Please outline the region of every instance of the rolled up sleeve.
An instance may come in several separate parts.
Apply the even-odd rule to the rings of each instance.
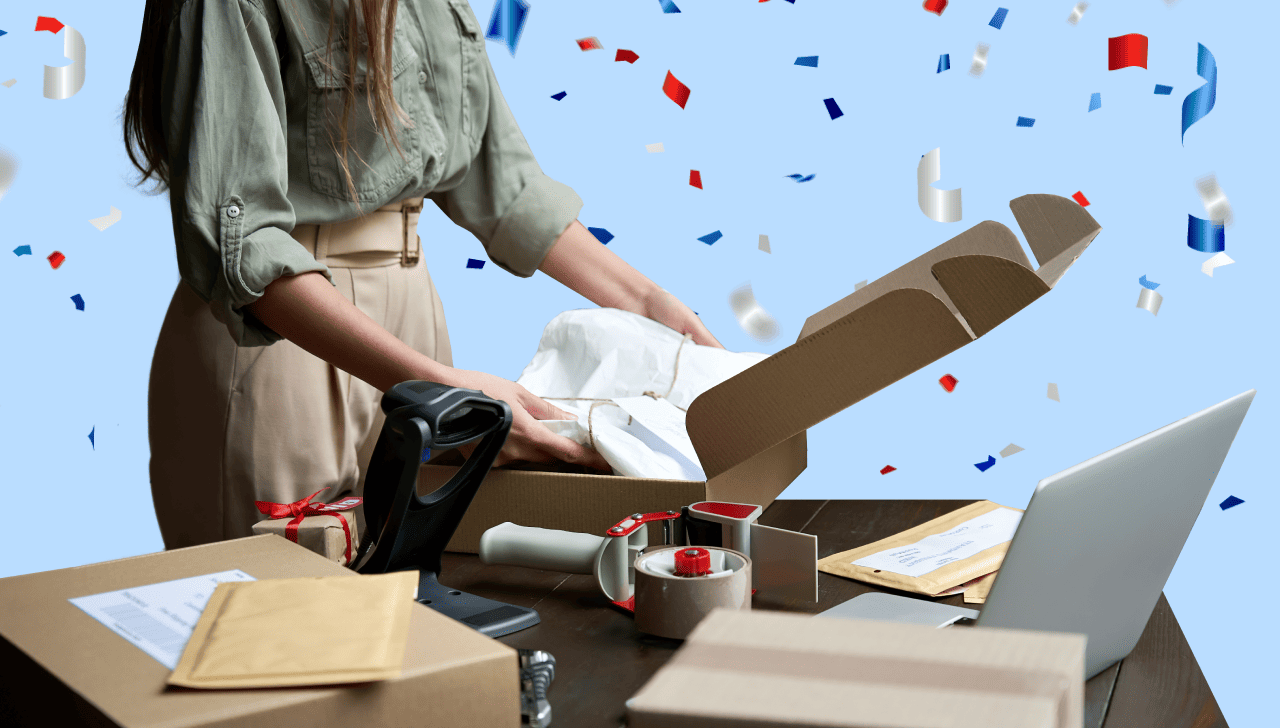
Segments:
[[[490,260],[503,269],[520,277],[530,277],[535,273],[553,244],[578,216],[583,204],[575,190],[543,174],[503,97],[488,59],[482,55],[482,63],[489,85],[489,114],[478,152],[461,184],[447,191],[427,195],[454,223],[471,232],[484,246]]]
[[[294,210],[286,195],[288,189],[285,96],[273,28],[259,0],[187,0],[175,18],[166,52],[166,80],[162,102],[167,113],[166,137],[171,163],[171,200],[180,276],[206,301],[240,346],[262,346],[282,339],[243,308],[259,298],[268,284],[281,277],[319,271],[332,281],[329,271],[289,234],[295,224]]]

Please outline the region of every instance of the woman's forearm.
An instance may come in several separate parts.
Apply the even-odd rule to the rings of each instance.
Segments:
[[[642,313],[644,301],[659,289],[657,285],[616,255],[576,219],[557,240],[540,265],[540,270],[599,306],[621,309],[634,313]]]
[[[420,379],[453,385],[455,369],[435,361],[401,341],[349,301],[317,271],[294,276],[282,277],[269,284],[260,298],[246,307],[259,320],[274,331],[316,356],[385,392],[399,382]]]

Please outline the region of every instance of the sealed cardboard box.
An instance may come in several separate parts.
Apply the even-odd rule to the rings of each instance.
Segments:
[[[0,579],[0,725],[83,725],[137,728],[168,726],[232,728],[254,726],[321,728],[325,726],[519,726],[521,722],[517,652],[415,602],[402,670],[399,678],[337,687],[212,690],[165,688],[172,670],[68,600],[237,569],[253,579],[348,575],[352,572],[278,536],[264,535],[91,565]],[[340,638],[344,625],[340,614],[331,623],[298,625],[321,641]],[[136,617],[119,617],[125,629],[157,636],[162,628]]]
[[[715,500],[768,506],[807,466],[806,429],[979,338],[1048,292],[1102,229],[1086,210],[1070,198],[1034,193],[1010,201],[1010,207],[1040,267],[1034,270],[1013,231],[998,222],[984,221],[810,317],[793,344],[701,394],[687,409],[686,428],[707,478],[703,481],[664,480],[504,467],[490,471],[447,549],[475,554],[484,531],[503,522],[569,531],[600,533],[632,513],[673,510],[698,501]],[[437,489],[458,471],[460,456],[451,450],[421,466],[418,487],[422,495]]]
[[[775,612],[717,610],[703,620],[668,663],[657,672],[627,704],[629,728],[726,728],[738,726],[804,728],[1078,728],[1083,725],[1085,635],[982,628],[937,629],[926,626],[817,617]]]

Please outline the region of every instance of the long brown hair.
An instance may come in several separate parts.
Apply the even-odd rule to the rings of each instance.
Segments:
[[[330,0],[330,19],[325,46],[329,55],[323,59],[328,71],[336,77],[339,73],[330,60],[335,44],[348,47],[340,131],[335,137],[332,124],[326,124],[332,148],[339,159],[351,200],[358,201],[348,158],[351,152],[363,163],[358,150],[353,149],[350,138],[350,116],[359,90],[363,90],[375,128],[404,156],[393,121],[408,126],[411,122],[394,97],[392,86],[392,51],[398,0],[349,0],[345,31],[337,44],[333,42],[336,28],[336,0]],[[171,0],[147,0],[138,50],[122,114],[125,147],[130,161],[141,173],[138,185],[154,179],[157,193],[171,186],[169,151],[165,137],[166,122],[160,99],[164,72],[163,62],[175,6],[181,4]],[[357,61],[362,55],[367,62],[366,80],[361,89],[356,84]]]

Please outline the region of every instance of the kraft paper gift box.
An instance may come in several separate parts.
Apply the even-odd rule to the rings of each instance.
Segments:
[[[298,544],[340,565],[350,565],[360,544],[354,509],[362,504],[362,497],[349,497],[333,503],[309,503],[319,492],[293,504],[280,504],[261,501],[255,503],[268,518],[253,525],[252,531],[255,535],[274,534]]]

